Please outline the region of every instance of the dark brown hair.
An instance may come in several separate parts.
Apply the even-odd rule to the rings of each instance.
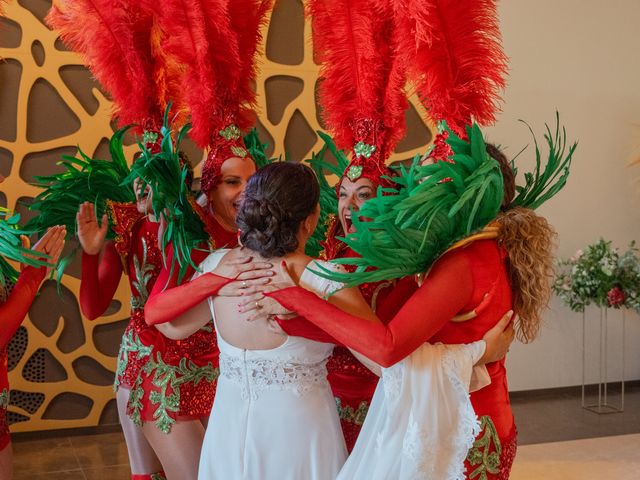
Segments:
[[[266,258],[278,257],[294,251],[298,248],[297,234],[301,223],[316,209],[319,201],[319,183],[312,169],[300,163],[278,162],[259,169],[248,181],[237,216],[237,224],[240,231],[240,240],[243,246],[255,251]]]

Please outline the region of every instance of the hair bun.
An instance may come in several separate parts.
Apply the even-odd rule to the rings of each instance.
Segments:
[[[319,198],[319,185],[314,173],[310,168],[302,164],[281,162],[265,166],[250,178],[244,193],[244,197],[238,212],[237,223],[240,230],[240,241],[246,247],[257,252],[266,258],[282,256],[296,250],[298,246],[297,236],[300,225],[316,208]]]

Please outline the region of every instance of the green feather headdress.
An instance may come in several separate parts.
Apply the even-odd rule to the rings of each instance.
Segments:
[[[402,167],[398,176],[391,179],[398,186],[392,194],[378,192],[377,196],[364,204],[358,213],[351,216],[357,231],[343,240],[362,257],[338,259],[333,262],[358,266],[355,273],[337,274],[319,266],[321,276],[344,282],[348,288],[364,283],[391,279],[425,272],[454,243],[482,230],[498,216],[503,199],[504,189],[499,163],[488,155],[481,129],[475,124],[467,129],[468,141],[462,139],[450,130],[447,142],[455,154],[451,157],[454,163],[440,162],[424,166],[419,165],[420,157],[416,156],[410,168]],[[541,167],[540,152],[536,142],[536,155],[537,165],[535,173],[525,175],[526,185],[517,189],[518,195],[510,205],[535,208],[556,194],[566,182],[572,157],[576,147],[575,143],[570,147],[565,158],[566,132],[559,128],[559,117],[554,137],[547,126],[545,138],[549,146],[549,155],[545,168]]]
[[[327,174],[334,174],[338,179],[342,178],[349,164],[349,160],[346,154],[342,150],[338,150],[332,138],[328,135],[318,130],[318,134],[325,144],[317,154],[313,152],[312,157],[308,162],[316,174],[320,185],[320,215],[317,226],[307,243],[305,250],[306,254],[313,257],[318,257],[322,249],[321,242],[325,240],[331,216],[336,216],[338,213],[338,200],[335,186],[331,186],[326,179]],[[336,165],[327,162],[324,157],[327,151],[331,152],[336,160]]]
[[[20,273],[7,261],[10,260],[35,267],[45,266],[49,265],[46,260],[48,256],[31,250],[22,246],[21,235],[29,236],[37,232],[19,227],[20,214],[13,214],[7,209],[0,207],[0,285],[5,286],[8,282],[15,283]]]

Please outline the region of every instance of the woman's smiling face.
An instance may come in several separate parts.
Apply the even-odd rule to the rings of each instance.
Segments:
[[[339,219],[341,223],[344,233],[347,234],[355,232],[351,217],[351,208],[354,212],[358,212],[360,208],[364,203],[375,195],[375,189],[373,183],[368,178],[360,178],[354,182],[347,178],[343,178],[339,191],[338,208]]]

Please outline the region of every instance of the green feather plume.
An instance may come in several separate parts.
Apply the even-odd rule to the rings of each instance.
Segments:
[[[307,243],[305,250],[306,254],[313,257],[318,257],[322,249],[321,242],[325,240],[326,238],[330,217],[338,214],[338,201],[335,186],[330,185],[326,179],[327,174],[332,174],[341,179],[349,164],[349,159],[345,153],[338,149],[330,136],[318,130],[317,134],[321,137],[325,144],[318,154],[313,151],[311,160],[307,160],[311,167],[315,172],[320,185],[320,215],[317,226]],[[331,152],[337,161],[336,165],[331,164],[324,159],[327,150]]]
[[[12,283],[16,283],[19,273],[7,262],[10,260],[34,267],[49,266],[46,259],[51,257],[41,253],[36,252],[22,246],[21,236],[30,236],[37,232],[19,226],[20,214],[13,214],[7,209],[0,207],[0,285],[6,286],[7,282]]]
[[[189,173],[188,166],[182,164],[179,155],[181,143],[191,127],[188,123],[177,132],[175,143],[172,137],[168,116],[169,106],[165,112],[163,125],[160,132],[162,139],[159,152],[154,153],[140,142],[141,154],[132,166],[131,172],[124,183],[130,183],[138,177],[152,188],[152,206],[157,219],[164,217],[166,227],[161,240],[163,253],[168,243],[172,244],[174,251],[173,263],[170,267],[172,272],[177,263],[179,270],[179,280],[182,280],[189,266],[197,268],[191,259],[191,251],[195,248],[200,248],[210,240],[204,223],[192,206],[194,199],[187,180]]]
[[[463,140],[450,130],[447,142],[454,151],[453,163],[442,162],[421,166],[419,154],[408,169],[402,165],[399,175],[390,178],[397,186],[393,189],[379,189],[376,197],[366,202],[352,220],[357,231],[343,239],[361,257],[338,259],[335,263],[356,265],[355,273],[337,274],[319,266],[322,276],[343,282],[349,287],[364,283],[391,279],[423,272],[455,242],[480,230],[497,217],[502,202],[504,186],[499,164],[487,154],[484,140],[478,125],[467,127],[468,141]]]
[[[536,163],[536,168],[534,172],[524,174],[525,180],[525,185],[516,187],[517,195],[511,203],[510,207],[518,206],[533,209],[537,208],[556,194],[564,187],[567,181],[573,156],[578,142],[574,142],[567,148],[567,140],[566,129],[560,126],[559,114],[556,110],[556,123],[554,133],[546,123],[546,133],[543,135],[549,150],[546,164],[542,169],[541,155],[537,140],[530,126],[525,122],[521,120],[528,128],[532,136],[535,147]]]
[[[257,129],[253,128],[243,139],[246,149],[255,162],[256,164],[256,168],[259,169],[277,160],[273,158],[268,158],[266,154],[266,148],[268,145],[261,142],[258,135]]]
[[[96,215],[100,219],[105,212],[107,199],[117,202],[135,202],[135,196],[131,183],[127,184],[122,182],[130,173],[123,151],[123,138],[129,127],[125,127],[114,134],[110,140],[109,146],[111,160],[91,159],[78,147],[78,157],[64,156],[58,164],[65,168],[64,172],[48,176],[36,176],[33,185],[43,189],[30,206],[30,210],[40,212],[25,226],[42,234],[49,228],[56,225],[66,225],[68,238],[74,236],[77,230],[76,214],[81,203],[90,202],[96,206]],[[115,235],[110,227],[107,235],[111,240]]]

